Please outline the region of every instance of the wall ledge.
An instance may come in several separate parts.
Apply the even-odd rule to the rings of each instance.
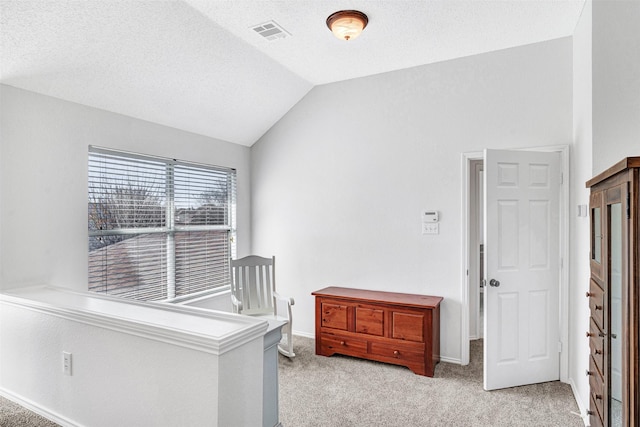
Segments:
[[[240,315],[185,306],[163,303],[141,302],[46,285],[37,285],[24,288],[7,289],[0,294],[0,304],[6,304],[124,333],[217,355],[223,354],[259,337],[263,337],[267,330],[268,325],[267,321]]]

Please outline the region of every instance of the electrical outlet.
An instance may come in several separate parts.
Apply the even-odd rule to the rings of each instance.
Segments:
[[[71,376],[72,374],[72,354],[68,352],[63,352],[63,374]]]

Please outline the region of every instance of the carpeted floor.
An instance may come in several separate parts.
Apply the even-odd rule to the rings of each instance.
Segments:
[[[0,427],[57,427],[58,425],[36,414],[5,398],[0,395]]]
[[[416,375],[406,368],[337,355],[330,357],[316,356],[313,339],[295,337],[296,357],[292,360],[280,356],[280,415],[282,424],[286,427],[415,426],[488,426],[534,426],[583,427],[584,423],[578,414],[578,408],[569,385],[558,382],[546,383],[487,392],[482,389],[482,341],[472,341],[471,362],[467,367],[443,362],[437,365],[434,378]]]
[[[280,397],[280,420],[285,427],[392,427],[464,426],[483,427],[514,426],[559,427],[584,426],[570,388],[567,384],[553,382],[488,392],[482,390],[482,341],[473,341],[471,349],[471,362],[467,367],[442,362],[437,365],[434,378],[415,375],[406,368],[337,355],[331,357],[315,356],[314,340],[295,336],[295,357],[292,361],[280,355],[279,373]],[[0,396],[0,427],[53,427],[57,425],[5,399]]]

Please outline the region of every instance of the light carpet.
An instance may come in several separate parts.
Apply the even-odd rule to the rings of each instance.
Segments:
[[[280,385],[280,420],[285,427],[366,426],[474,426],[532,426],[585,427],[578,413],[578,408],[569,385],[558,382],[551,382],[488,392],[483,390],[482,340],[471,342],[471,362],[467,367],[443,362],[437,364],[433,378],[416,375],[407,368],[336,355],[330,357],[316,356],[314,340],[295,336],[295,358],[290,360],[280,355],[279,373]]]

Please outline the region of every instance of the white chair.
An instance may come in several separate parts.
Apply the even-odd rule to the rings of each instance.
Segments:
[[[265,318],[286,321],[286,325],[282,329],[282,339],[278,346],[279,352],[285,356],[291,358],[295,356],[293,349],[292,332],[292,314],[291,307],[294,303],[294,299],[282,297],[276,292],[275,281],[275,257],[267,258],[253,255],[236,260],[231,260],[232,273],[231,296],[234,312],[246,315],[263,317]]]

